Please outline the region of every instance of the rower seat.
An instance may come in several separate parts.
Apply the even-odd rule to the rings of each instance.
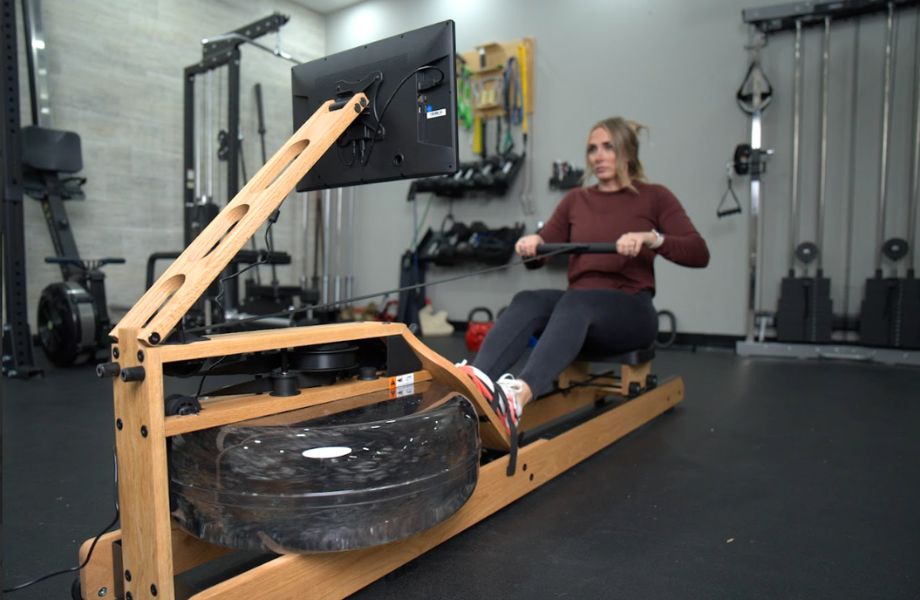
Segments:
[[[651,365],[655,355],[654,346],[622,353],[608,354],[593,352],[589,349],[583,350],[568,368],[559,376],[559,388],[564,389],[575,383],[585,381],[591,377],[590,367],[591,363],[611,364],[620,366],[620,374],[618,378],[603,378],[604,384],[613,383],[609,386],[622,395],[632,398],[657,386],[657,377],[651,373]]]

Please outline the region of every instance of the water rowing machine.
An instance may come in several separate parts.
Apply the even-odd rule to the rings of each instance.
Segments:
[[[682,401],[684,383],[676,377],[630,399],[622,395],[622,381],[560,381],[560,390],[529,404],[518,429],[520,439],[512,439],[493,409],[462,371],[424,345],[402,324],[354,323],[212,335],[191,341],[171,334],[189,309],[301,179],[368,106],[367,96],[360,93],[322,105],[173,263],[114,328],[110,362],[100,366],[98,373],[114,377],[114,413],[121,529],[100,537],[90,558],[91,539],[81,547],[80,587],[88,598],[107,594],[133,599],[175,600],[177,575],[241,548],[274,552],[273,559],[193,594],[194,600],[302,598],[305,589],[315,598],[343,598],[496,512]],[[250,372],[256,377],[251,382],[202,393],[168,413],[163,382],[168,376]],[[414,510],[395,511],[402,496]]]

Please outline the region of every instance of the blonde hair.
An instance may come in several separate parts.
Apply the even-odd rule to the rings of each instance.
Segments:
[[[632,185],[632,181],[646,182],[643,168],[639,158],[639,146],[638,135],[643,130],[647,130],[647,127],[636,122],[619,117],[612,117],[597,122],[588,132],[592,132],[597,129],[603,129],[610,135],[616,157],[616,178],[619,183],[636,191]],[[591,164],[586,152],[586,158],[585,181],[594,174]]]

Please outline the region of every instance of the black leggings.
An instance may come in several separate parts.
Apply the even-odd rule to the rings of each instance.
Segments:
[[[571,363],[583,349],[600,354],[612,354],[650,347],[657,333],[658,319],[649,292],[634,294],[613,290],[546,290],[522,291],[515,295],[511,303],[489,332],[472,364],[495,380],[515,364],[525,352],[533,335],[540,334],[539,341],[517,377],[527,383],[535,396],[548,392],[552,387],[554,379]]]

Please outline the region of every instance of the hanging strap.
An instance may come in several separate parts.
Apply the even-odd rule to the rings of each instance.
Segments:
[[[504,414],[508,425],[510,445],[509,452],[509,462],[506,470],[506,474],[509,478],[514,475],[516,470],[516,465],[519,443],[517,429],[517,424],[512,413],[514,409],[508,401],[500,385],[496,384],[491,404],[494,411],[498,414]]]

